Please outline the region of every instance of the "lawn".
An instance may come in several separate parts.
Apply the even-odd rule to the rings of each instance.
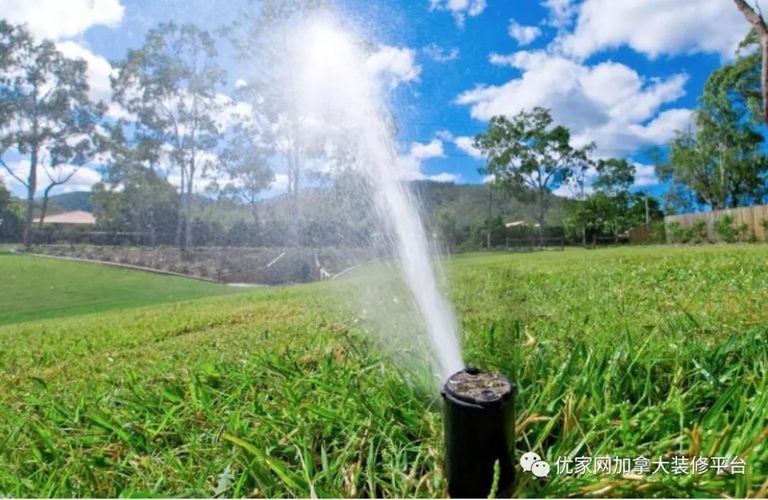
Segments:
[[[371,334],[382,325],[346,303],[370,276],[393,276],[373,271],[341,280],[0,327],[0,496],[423,496],[445,496],[439,398],[423,365],[403,365],[408,356],[407,337]],[[461,324],[466,361],[510,375],[517,383],[517,452],[535,450],[553,465],[552,478],[539,480],[521,473],[514,493],[519,496],[766,496],[768,477],[768,247],[756,246],[656,247],[516,254],[461,255],[446,264],[449,288]],[[582,457],[640,457],[677,463],[696,457],[744,457],[744,473],[664,474],[556,474],[556,459]]]
[[[216,295],[231,294],[240,290],[213,283],[156,274],[123,270],[116,267],[13,254],[6,247],[0,249],[0,325],[32,320],[72,316],[147,305],[181,301]]]

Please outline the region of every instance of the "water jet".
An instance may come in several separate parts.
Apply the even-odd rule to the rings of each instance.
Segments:
[[[494,479],[494,466],[498,461],[499,472],[497,490],[497,497],[509,496],[514,479],[513,457],[514,447],[514,405],[515,385],[501,374],[482,370],[470,366],[450,376],[445,383],[441,392],[444,402],[445,473],[448,479],[449,495],[453,498],[486,498],[491,491]]]

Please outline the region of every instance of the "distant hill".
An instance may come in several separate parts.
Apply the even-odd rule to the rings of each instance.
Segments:
[[[433,221],[441,208],[450,210],[454,213],[458,227],[481,224],[489,215],[489,185],[443,183],[431,181],[417,181],[410,184],[424,216],[428,221]],[[534,204],[523,203],[495,187],[490,198],[492,217],[501,216],[505,222],[520,220],[531,222],[535,220],[536,208]],[[217,220],[225,226],[230,226],[241,218],[250,218],[251,208],[229,202],[219,204],[209,197],[195,196],[195,207],[198,215]],[[90,192],[80,191],[52,196],[49,201],[48,215],[78,210],[93,212]],[[547,214],[547,223],[553,225],[561,225],[568,199],[550,195],[551,207]],[[260,202],[258,209],[264,217],[264,211],[282,213],[287,209],[287,198],[283,195]],[[301,203],[303,207],[317,206],[318,202],[327,202],[324,189],[306,189],[301,194]]]
[[[47,209],[47,215],[53,215],[66,212],[75,211],[80,211],[93,212],[93,207],[91,199],[91,192],[85,191],[79,191],[50,196]],[[42,199],[35,199],[35,217],[39,217],[42,206]],[[16,198],[24,207],[27,201],[21,198]]]
[[[505,222],[523,220],[534,223],[537,209],[535,204],[522,202],[497,187],[493,188],[493,194],[489,197],[490,185],[444,183],[432,181],[416,181],[409,184],[416,198],[421,212],[428,223],[434,221],[439,209],[447,209],[453,212],[458,226],[481,225],[489,216],[489,199],[492,218],[500,215]],[[549,195],[550,208],[546,215],[547,225],[561,225],[569,200],[555,195]],[[328,191],[321,189],[306,189],[300,195],[300,204],[304,210],[308,207],[319,207],[328,202]],[[260,202],[260,210],[262,214],[271,212],[285,215],[288,208],[288,200],[284,195]]]
[[[523,220],[530,222],[534,222],[537,209],[535,204],[521,202],[509,194],[495,186],[490,194],[491,185],[441,183],[432,181],[418,181],[413,183],[412,187],[420,202],[423,214],[432,221],[439,210],[443,208],[453,211],[459,227],[479,224],[488,218],[490,200],[490,210],[492,217],[501,216],[504,222]],[[546,215],[547,225],[561,225],[568,200],[554,195],[549,196],[550,208]]]
[[[81,211],[92,212],[93,208],[91,200],[91,193],[86,191],[78,191],[51,196],[49,200],[48,213],[51,214],[73,211]]]

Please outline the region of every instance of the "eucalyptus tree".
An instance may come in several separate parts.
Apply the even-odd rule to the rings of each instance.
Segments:
[[[745,0],[734,0],[736,7],[740,10],[747,20],[753,27],[750,36],[753,41],[752,43],[759,46],[758,50],[754,53],[752,59],[755,59],[753,67],[760,67],[758,80],[760,92],[759,97],[759,104],[762,120],[768,125],[768,26],[759,8],[755,9]]]
[[[225,73],[217,61],[218,55],[214,39],[210,33],[193,25],[168,23],[150,30],[142,47],[129,52],[126,58],[117,64],[118,73],[112,80],[114,100],[136,117],[135,132],[138,137],[161,143],[161,150],[178,173],[180,198],[179,214],[176,232],[176,244],[184,250],[192,244],[192,207],[196,180],[210,169],[216,161],[214,153],[221,139],[222,125],[215,120],[227,101],[217,94],[217,87],[224,84]]]
[[[97,214],[97,221],[100,227],[116,231],[130,231],[148,235],[149,244],[154,245],[161,236],[163,241],[168,241],[167,234],[173,233],[178,221],[179,196],[167,178],[167,170],[160,165],[162,143],[150,138],[128,137],[125,133],[123,123],[119,122],[110,126],[111,132],[105,143],[105,149],[109,154],[109,158],[104,167],[102,180],[93,187],[93,197],[94,210]]]
[[[687,130],[680,131],[671,142],[666,160],[657,162],[657,171],[661,179],[673,183],[679,192],[683,187],[693,194],[697,203],[706,205],[713,210],[753,204],[762,202],[766,196],[765,178],[768,173],[768,160],[763,152],[764,138],[760,130],[761,123],[755,110],[755,77],[757,61],[753,53],[740,56],[737,60],[714,71],[707,80],[697,108],[693,115],[693,126]]]
[[[272,151],[283,160],[287,174],[287,193],[290,201],[292,220],[298,221],[298,199],[303,177],[304,166],[308,159],[309,149],[302,136],[302,117],[295,107],[296,95],[291,83],[295,79],[292,66],[285,61],[291,51],[292,38],[296,35],[295,28],[299,21],[330,7],[330,0],[263,0],[257,9],[245,11],[231,29],[233,43],[242,61],[256,69],[245,78],[239,90],[240,96],[251,104],[255,113],[263,116],[271,126],[268,132],[262,129],[261,135],[270,142]]]
[[[220,155],[219,171],[226,177],[227,181],[219,190],[221,195],[238,202],[244,202],[250,206],[255,224],[259,223],[258,207],[263,191],[269,187],[275,179],[275,175],[268,162],[268,152],[257,139],[258,135],[252,128],[242,124],[237,124],[228,135],[228,139]]]
[[[594,144],[578,147],[571,146],[571,135],[566,127],[554,125],[549,109],[536,107],[529,111],[522,111],[513,117],[496,116],[491,119],[487,131],[476,136],[473,145],[480,150],[488,160],[483,172],[494,176],[494,182],[511,190],[514,195],[522,201],[535,201],[537,208],[536,219],[539,225],[539,238],[541,242],[546,213],[549,208],[550,202],[548,194],[558,187],[568,182],[577,170],[583,168],[591,162],[590,155],[594,148]]]
[[[26,248],[30,248],[35,196],[38,190],[39,170],[44,168],[59,184],[68,181],[71,175],[58,176],[51,173],[65,165],[77,167],[89,162],[99,149],[99,135],[96,130],[105,109],[103,103],[93,103],[88,96],[87,65],[84,60],[65,58],[50,40],[36,41],[25,27],[12,25],[0,20],[0,165],[26,189],[26,204],[22,239]],[[11,158],[15,158],[19,165],[13,167]]]

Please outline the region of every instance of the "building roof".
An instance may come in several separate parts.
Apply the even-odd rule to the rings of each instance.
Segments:
[[[72,211],[54,215],[46,216],[43,223],[52,224],[61,224],[86,225],[95,223],[95,218],[92,213],[84,211]],[[39,218],[34,220],[35,223],[39,222]]]

